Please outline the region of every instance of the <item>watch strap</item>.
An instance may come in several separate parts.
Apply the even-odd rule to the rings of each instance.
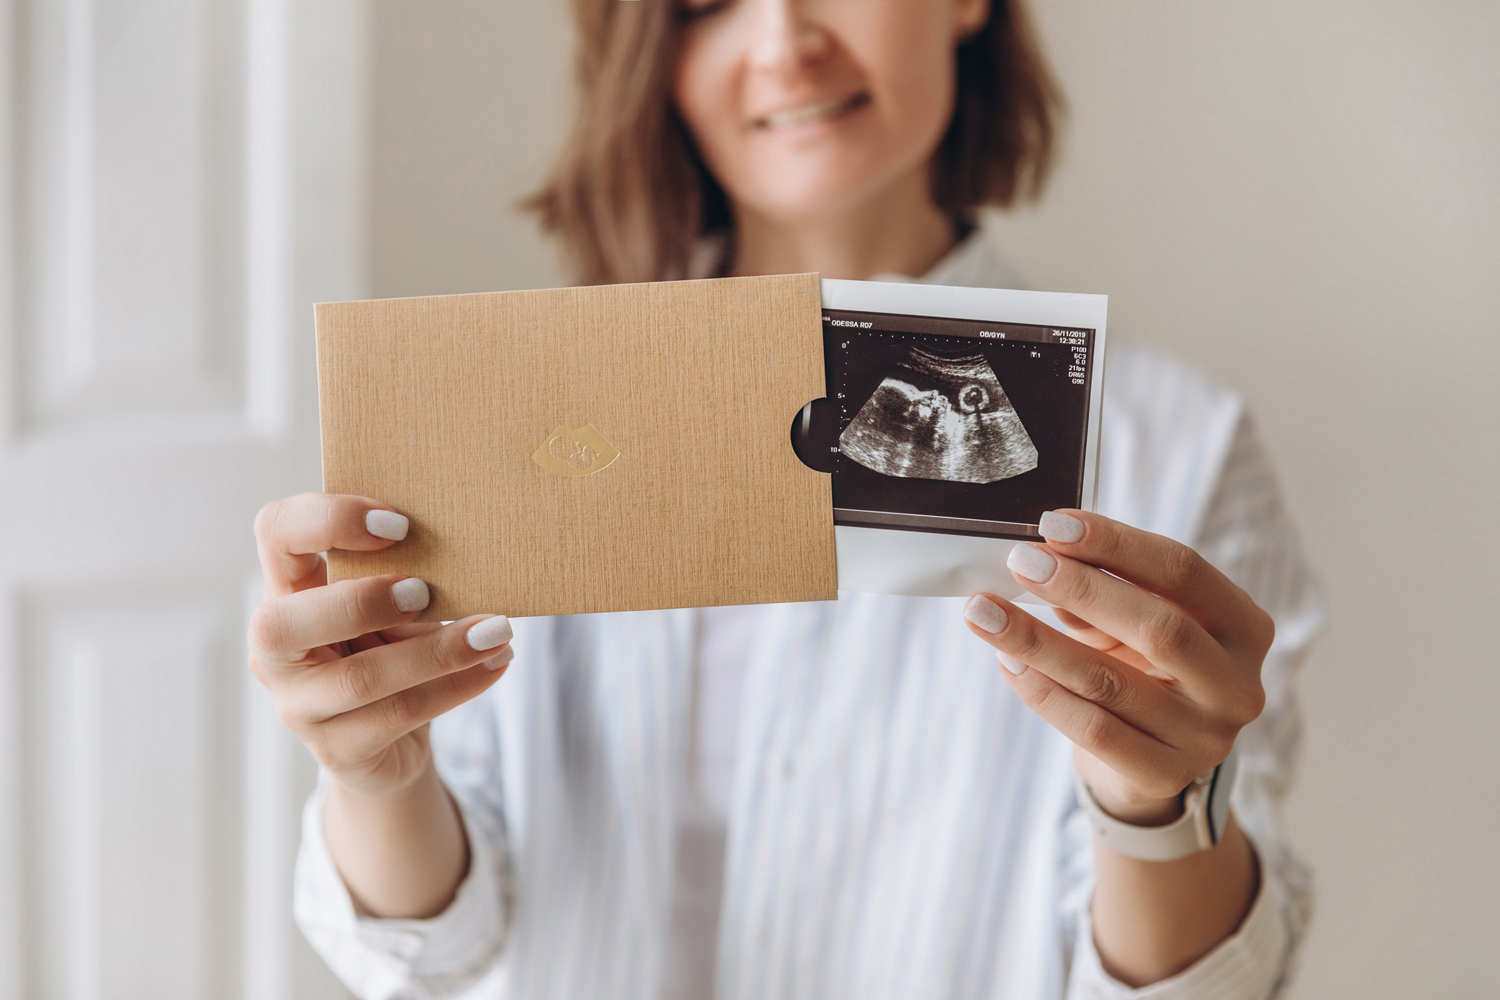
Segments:
[[[1184,813],[1172,823],[1158,827],[1145,827],[1126,823],[1110,815],[1101,807],[1090,788],[1075,774],[1077,796],[1095,834],[1114,851],[1141,860],[1161,862],[1172,861],[1215,846],[1221,838],[1227,820],[1230,796],[1237,771],[1237,754],[1232,750],[1224,762],[1200,775],[1184,791]]]

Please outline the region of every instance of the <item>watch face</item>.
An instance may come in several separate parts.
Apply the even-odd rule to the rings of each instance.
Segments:
[[[1211,840],[1216,845],[1221,839],[1228,816],[1231,796],[1237,772],[1237,753],[1232,749],[1230,754],[1217,769],[1209,790],[1207,808]]]

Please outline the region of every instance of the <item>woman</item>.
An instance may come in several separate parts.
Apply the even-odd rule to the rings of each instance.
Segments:
[[[383,577],[326,586],[319,551],[399,545],[407,521],[373,498],[305,495],[267,505],[256,526],[270,593],[251,626],[252,664],[288,724],[324,765],[324,782],[308,806],[296,888],[299,923],[330,964],[361,997],[450,996],[494,971],[494,990],[531,997],[1118,997],[1268,997],[1280,989],[1305,922],[1309,888],[1275,821],[1298,736],[1291,677],[1322,613],[1239,400],[1161,357],[1121,349],[1111,355],[1099,514],[1057,511],[1043,518],[1044,545],[1018,547],[1010,565],[1021,585],[1058,606],[1062,633],[993,594],[956,601],[846,594],[838,603],[508,621],[481,615],[445,626],[412,624],[427,595],[420,580]],[[974,227],[975,210],[1039,192],[1049,164],[1057,97],[1016,0],[579,0],[581,109],[565,156],[535,203],[591,282],[816,270],[831,278],[911,275],[949,285],[1013,285]],[[1105,815],[1147,834],[1181,817],[1188,783],[1224,760],[1234,745],[1242,761],[1232,817],[1215,845],[1168,862],[1139,861],[1092,834],[1074,792],[1074,771]],[[496,686],[514,655],[522,668]]]

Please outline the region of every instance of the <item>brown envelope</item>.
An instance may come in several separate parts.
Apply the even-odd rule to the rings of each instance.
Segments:
[[[446,620],[483,612],[520,616],[834,599],[837,581],[830,478],[803,466],[790,445],[790,428],[801,406],[824,394],[820,289],[817,275],[807,274],[325,304],[316,307],[325,490],[367,496],[388,504],[412,520],[408,538],[379,553],[330,552],[329,581],[397,572],[425,579],[433,595],[423,620]]]

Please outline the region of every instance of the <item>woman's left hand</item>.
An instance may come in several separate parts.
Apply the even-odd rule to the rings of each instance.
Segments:
[[[1225,760],[1240,730],[1260,714],[1265,700],[1260,673],[1275,632],[1272,619],[1240,588],[1188,546],[1094,514],[1073,510],[1046,513],[1040,522],[1045,545],[1017,544],[1007,564],[1022,587],[1053,604],[1071,635],[1063,635],[1005,600],[981,593],[964,610],[972,631],[994,647],[1008,681],[1022,700],[1075,744],[1075,766],[1103,808],[1122,821],[1143,825],[1171,823],[1181,812],[1181,792],[1200,774]]]

